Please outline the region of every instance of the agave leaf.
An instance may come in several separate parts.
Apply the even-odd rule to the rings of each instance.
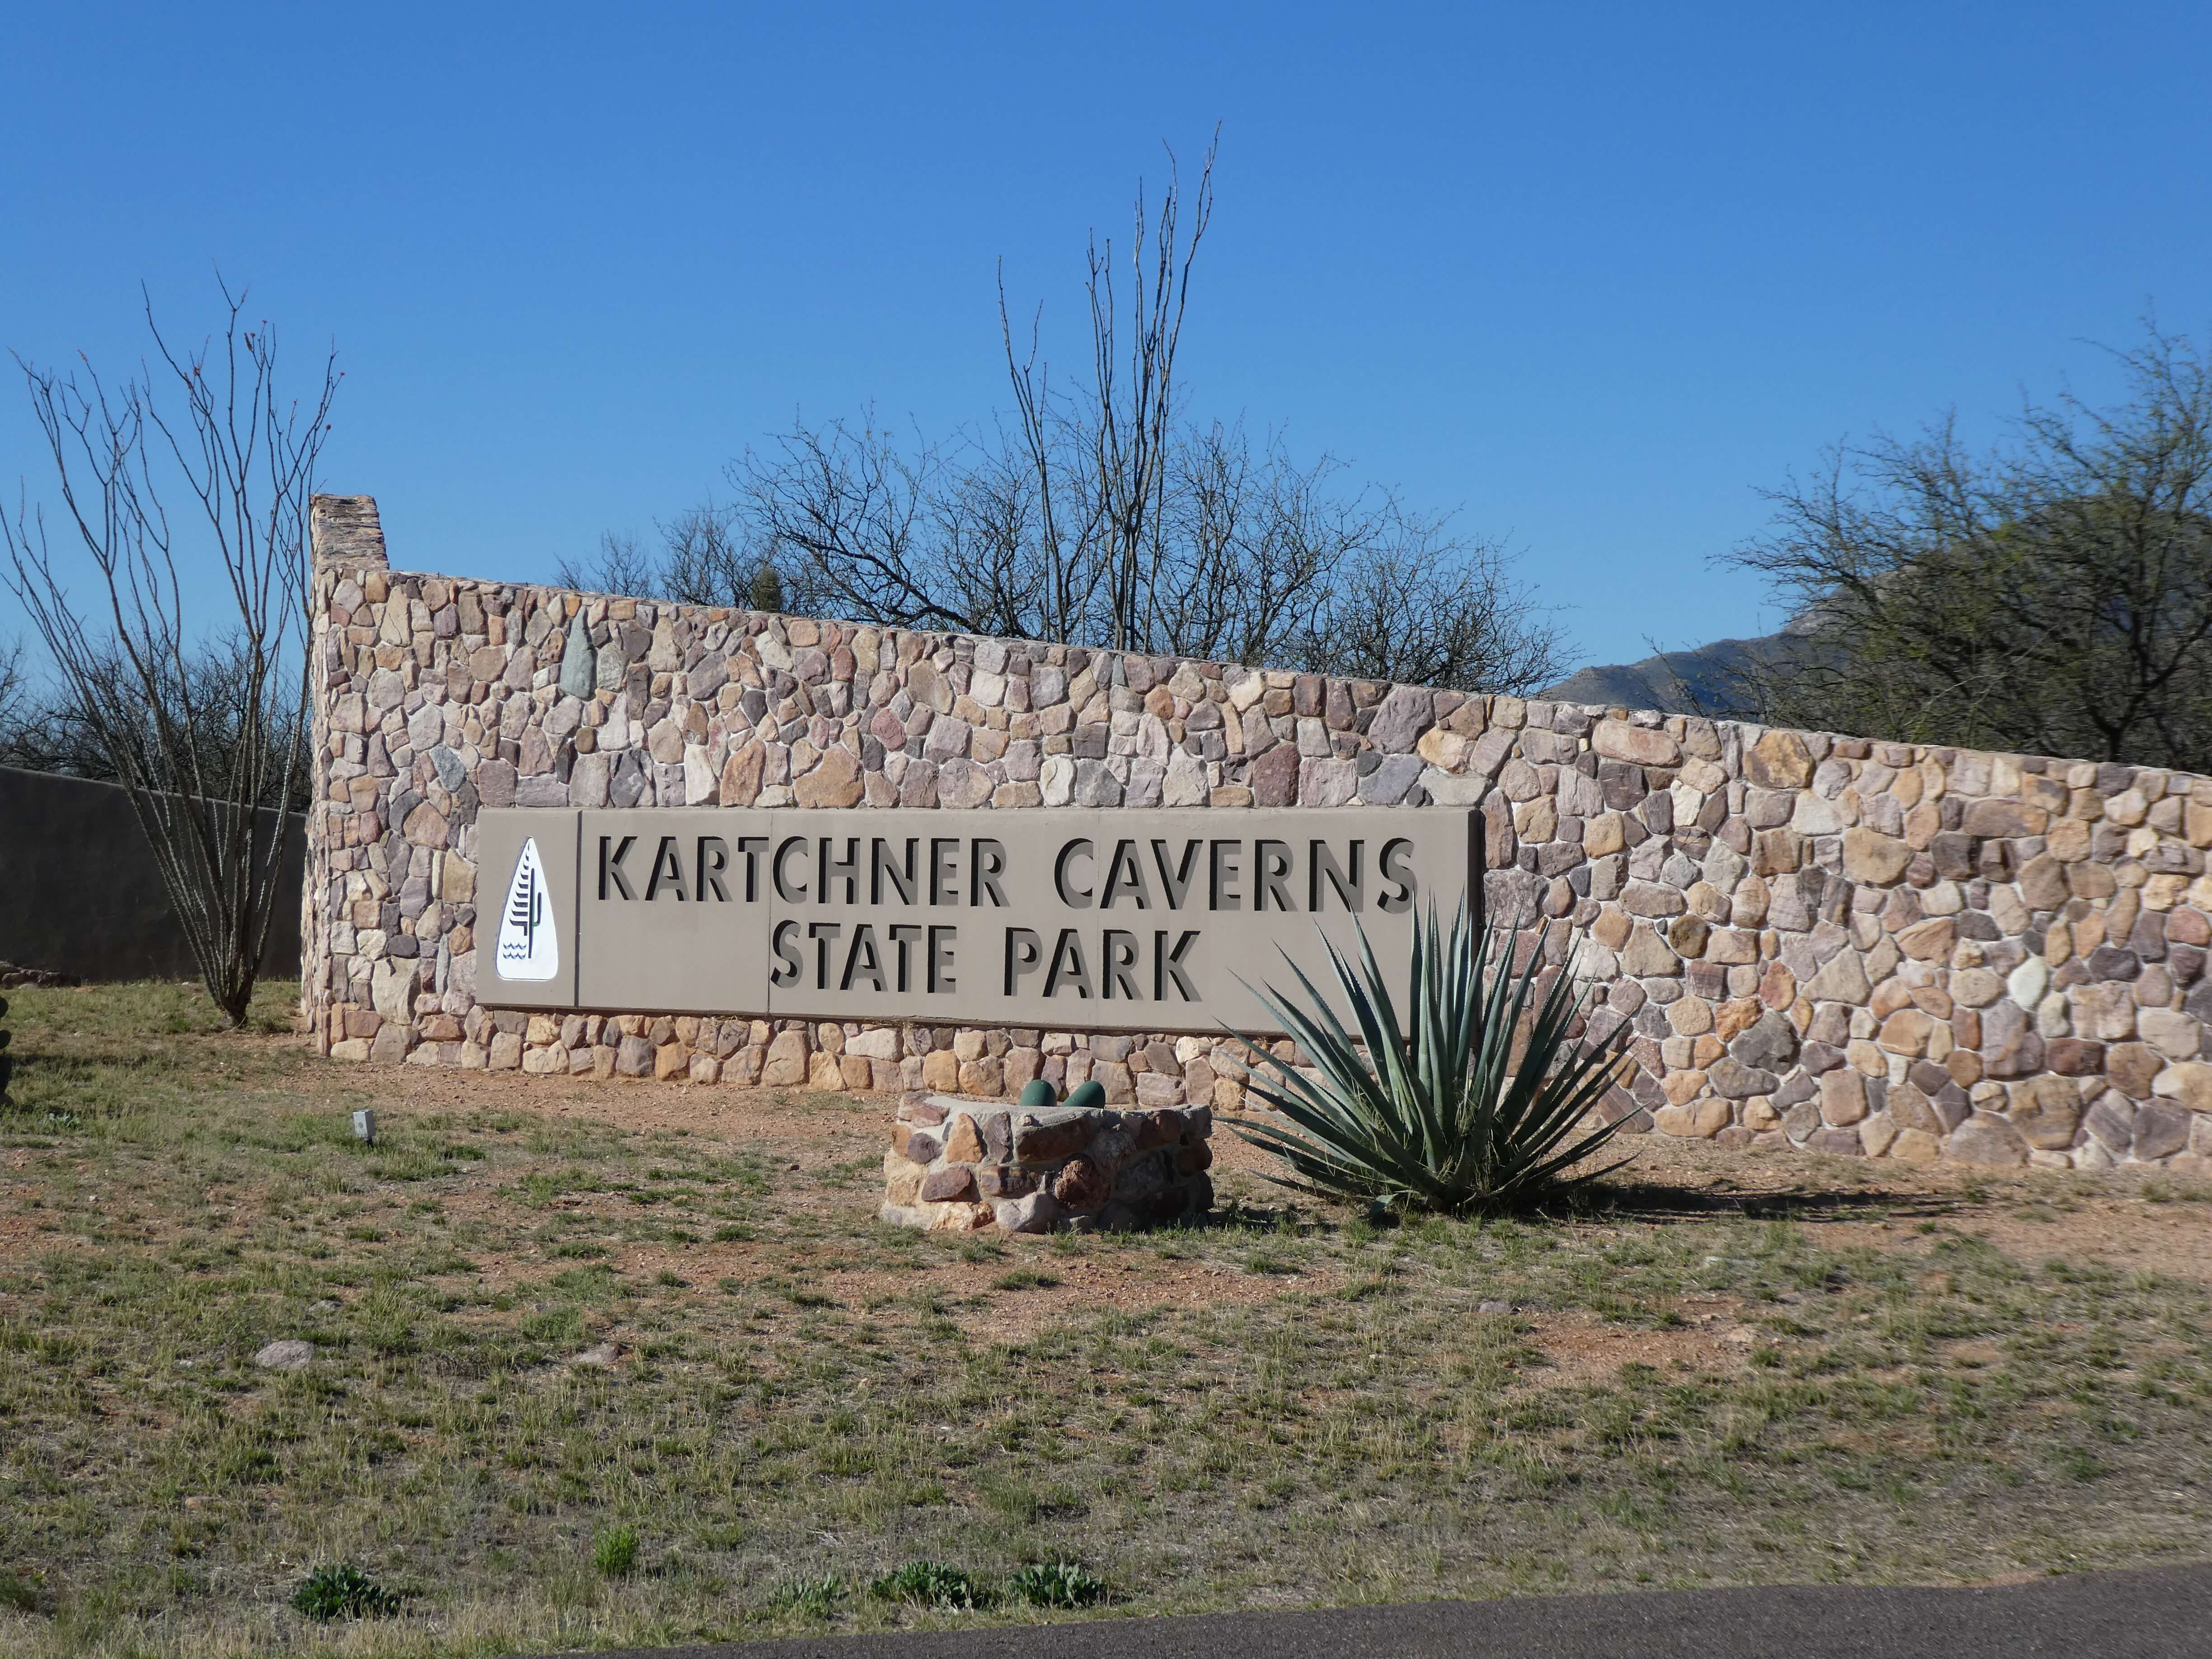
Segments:
[[[1272,1116],[1230,1126],[1243,1139],[1283,1161],[1288,1172],[1268,1179],[1312,1196],[1372,1200],[1458,1214],[1535,1202],[1606,1172],[1577,1169],[1618,1133],[1618,1121],[1583,1127],[1614,1085],[1620,1042],[1577,1040],[1569,1036],[1592,998],[1573,978],[1571,956],[1554,970],[1545,966],[1549,924],[1539,929],[1526,962],[1512,965],[1520,927],[1475,926],[1462,900],[1447,933],[1433,904],[1414,921],[1403,1018],[1364,927],[1357,927],[1356,953],[1325,940],[1334,999],[1286,956],[1296,991],[1253,987],[1256,1000],[1294,1042],[1308,1068],[1281,1060],[1257,1038],[1233,1031],[1252,1059],[1250,1092]]]

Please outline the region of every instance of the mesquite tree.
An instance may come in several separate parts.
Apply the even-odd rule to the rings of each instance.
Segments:
[[[59,512],[21,505],[0,524],[13,574],[6,579],[52,656],[66,715],[129,794],[210,997],[234,1025],[243,1022],[276,917],[289,918],[299,896],[280,890],[285,809],[301,795],[308,772],[307,534],[313,478],[339,378],[332,353],[304,399],[282,395],[274,331],[245,320],[245,296],[222,286],[223,329],[195,350],[173,350],[147,307],[154,356],[120,386],[106,385],[88,365],[65,376],[17,359],[52,458]],[[90,603],[76,601],[49,531],[90,567]]]
[[[2212,763],[2212,362],[2186,337],[2148,326],[2139,345],[2113,354],[2124,391],[2118,401],[2098,406],[2070,395],[2028,404],[1989,453],[1970,451],[1948,416],[1912,440],[1886,438],[1832,451],[1812,479],[1770,494],[1778,513],[1770,532],[1726,556],[1735,566],[1759,574],[1796,619],[1785,636],[1740,672],[1724,696],[1734,709],[1771,722],[1887,738],[2203,770]]]

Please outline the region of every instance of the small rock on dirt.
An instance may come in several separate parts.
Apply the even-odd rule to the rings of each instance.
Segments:
[[[595,1368],[606,1368],[614,1365],[621,1358],[624,1351],[623,1346],[617,1342],[608,1341],[594,1345],[574,1355],[568,1363],[572,1366]]]
[[[1510,1302],[1497,1299],[1485,1299],[1479,1304],[1477,1312],[1483,1315],[1498,1315],[1509,1314],[1513,1310]]]
[[[253,1356],[253,1363],[261,1368],[276,1370],[295,1371],[306,1369],[312,1361],[314,1351],[312,1343],[299,1340],[282,1340],[268,1344]]]

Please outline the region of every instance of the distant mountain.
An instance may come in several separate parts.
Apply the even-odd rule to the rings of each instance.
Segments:
[[[1735,677],[1745,669],[1778,654],[1791,635],[1787,631],[1753,638],[1721,640],[1690,649],[1663,653],[1632,664],[1588,666],[1538,694],[1546,698],[1577,703],[1659,710],[1672,713],[1716,713],[1729,710],[1739,696]]]

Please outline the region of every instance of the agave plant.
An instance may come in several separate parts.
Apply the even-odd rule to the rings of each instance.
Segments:
[[[1570,1033],[1586,1001],[1566,966],[1538,994],[1544,934],[1517,975],[1509,959],[1515,930],[1474,925],[1463,900],[1447,936],[1432,905],[1413,928],[1407,1025],[1403,1024],[1363,927],[1356,963],[1332,941],[1329,957],[1350,1022],[1293,963],[1304,998],[1295,1000],[1267,986],[1255,993],[1310,1061],[1311,1074],[1273,1056],[1259,1039],[1239,1036],[1273,1078],[1255,1074],[1249,1089],[1279,1119],[1233,1126],[1244,1139],[1283,1158],[1293,1173],[1277,1182],[1314,1195],[1458,1215],[1522,1207],[1607,1171],[1574,1169],[1612,1139],[1619,1123],[1581,1127],[1615,1081],[1619,1042],[1572,1040]]]

